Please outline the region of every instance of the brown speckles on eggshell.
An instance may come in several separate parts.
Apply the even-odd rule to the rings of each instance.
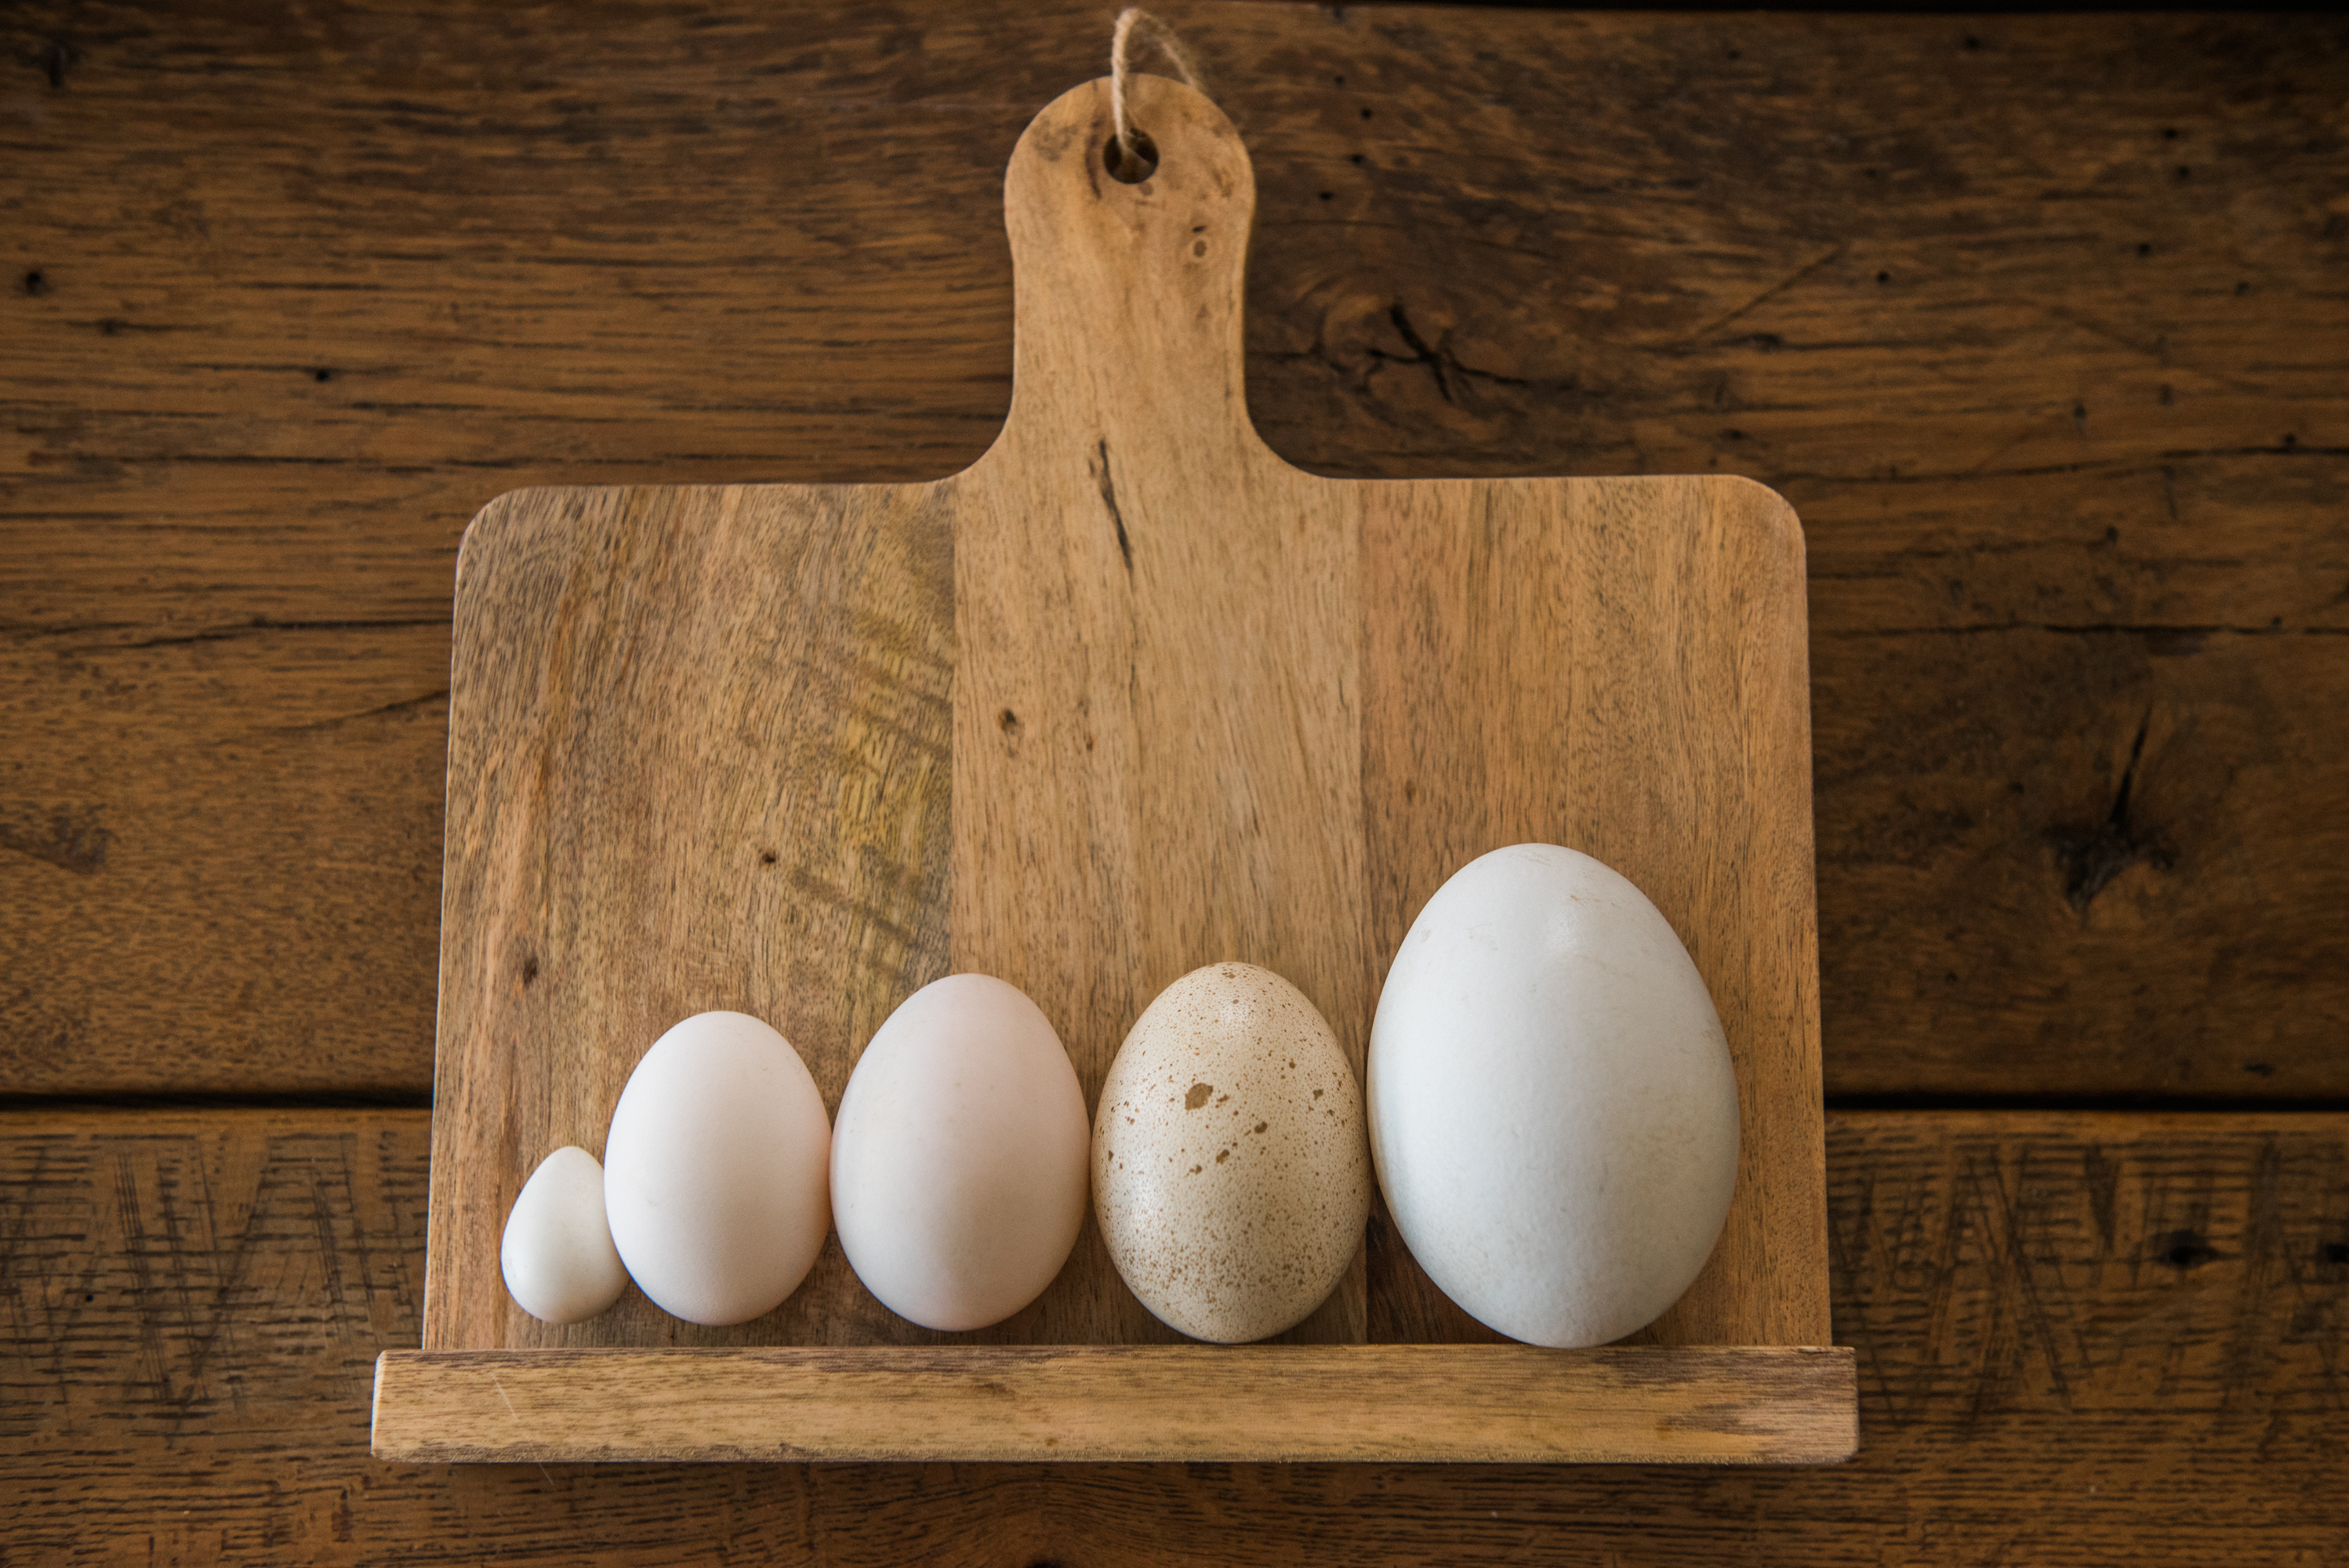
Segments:
[[[1164,991],[1130,1030],[1103,1087],[1102,1102],[1134,1110],[1117,1140],[1132,1161],[1110,1154],[1104,1118],[1095,1131],[1095,1214],[1122,1276],[1154,1315],[1194,1337],[1226,1342],[1260,1339],[1299,1323],[1328,1296],[1361,1244],[1372,1180],[1360,1090],[1336,1037],[1308,997],[1270,971],[1233,961],[1192,972]],[[1210,1141],[1192,1140],[1187,1114],[1211,1100],[1232,1118]],[[1151,1104],[1133,1091],[1150,1083],[1165,1087]],[[1234,1158],[1244,1137],[1256,1137],[1245,1159]]]

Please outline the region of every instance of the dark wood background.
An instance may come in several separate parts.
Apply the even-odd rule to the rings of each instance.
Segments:
[[[495,492],[530,483],[925,479],[977,457],[1008,407],[1011,315],[999,173],[1029,116],[1102,63],[1110,7],[597,1],[558,8],[212,2],[172,5],[19,5],[0,15],[0,1560],[1164,1563],[2349,1563],[2349,28],[2319,15],[1783,15],[1168,4],[1253,150],[1262,195],[1249,282],[1251,408],[1278,450],[1333,475],[1740,471],[1785,492],[1807,525],[1836,1336],[1860,1353],[1863,1452],[1819,1471],[1280,1467],[384,1468],[365,1453],[371,1357],[419,1336],[451,580],[462,523]]]

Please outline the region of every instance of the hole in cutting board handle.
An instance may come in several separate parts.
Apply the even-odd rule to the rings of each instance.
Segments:
[[[1128,160],[1114,132],[1104,144],[1102,154],[1105,169],[1112,178],[1123,183],[1136,184],[1149,179],[1159,168],[1159,153],[1154,142],[1146,133],[1137,129],[1133,131],[1134,157]]]

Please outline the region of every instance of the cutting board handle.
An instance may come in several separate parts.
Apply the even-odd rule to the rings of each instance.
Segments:
[[[1006,217],[1015,268],[1015,384],[1010,415],[991,458],[1017,449],[1023,459],[1094,458],[1101,444],[1140,461],[1253,465],[1274,460],[1248,421],[1243,384],[1242,288],[1256,192],[1249,157],[1233,123],[1203,94],[1165,77],[1136,74],[1128,84],[1133,123],[1154,143],[1159,163],[1150,177],[1130,185],[1112,176],[1104,157],[1113,134],[1107,77],[1071,89],[1040,112],[1020,138],[1006,172]]]

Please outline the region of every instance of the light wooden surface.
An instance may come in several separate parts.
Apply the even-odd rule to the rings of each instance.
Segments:
[[[1133,113],[1161,150],[1154,178],[1130,186],[1107,175],[1108,82],[1088,82],[1043,107],[1013,151],[1002,183],[1015,279],[1014,397],[1002,435],[976,465],[944,486],[954,511],[955,614],[953,930],[955,967],[996,975],[1026,991],[1055,1023],[1092,1108],[1124,1035],[1159,991],[1190,969],[1229,959],[1262,965],[1295,984],[1330,1022],[1359,1078],[1382,957],[1368,919],[1363,859],[1357,488],[1314,480],[1271,454],[1248,424],[1243,377],[1242,284],[1256,198],[1247,151],[1222,112],[1179,83],[1147,76],[1130,88]],[[1079,1341],[1174,1339],[1123,1287],[1091,1225],[1069,1281],[1089,1302]],[[1359,1256],[1329,1301],[1282,1338],[1353,1344],[1368,1332]]]
[[[821,1347],[476,1352],[387,1351],[378,1359],[371,1451],[394,1461],[942,1460],[958,1461],[1349,1461],[1819,1463],[1847,1460],[1858,1440],[1852,1351],[1834,1348],[1640,1346],[1551,1352],[1523,1346],[1274,1346],[1242,1353],[1196,1345],[1045,1346]]]
[[[1290,976],[1330,1019],[1358,1070],[1383,961],[1441,880],[1485,849],[1531,839],[1588,848],[1645,886],[1689,944],[1716,1000],[1741,1078],[1740,1189],[1713,1261],[1682,1303],[1640,1337],[1672,1346],[1827,1345],[1800,533],[1783,502],[1733,479],[1338,482],[1302,473],[1265,449],[1245,413],[1240,303],[1254,183],[1237,133],[1199,94],[1154,77],[1133,97],[1163,161],[1143,184],[1106,176],[1107,84],[1075,88],[1040,113],[1011,158],[1005,195],[1019,286],[1017,393],[1004,435],[971,470],[929,486],[522,492],[493,504],[467,537],[457,600],[429,1351],[628,1345],[1143,1344],[1175,1339],[1124,1288],[1090,1222],[1071,1265],[1033,1306],[979,1336],[940,1336],[896,1321],[868,1296],[831,1243],[809,1282],[765,1319],[715,1331],[671,1321],[636,1294],[597,1320],[554,1328],[519,1311],[497,1274],[498,1227],[538,1159],[568,1141],[594,1150],[636,1057],[676,1016],[722,1006],[772,1018],[835,1104],[864,1043],[898,999],[942,971],[935,838],[952,819],[951,965],[1019,985],[1061,1032],[1091,1103],[1131,1022],[1166,983],[1199,965],[1236,957]],[[1493,1337],[1443,1300],[1401,1247],[1383,1247],[1379,1321],[1430,1341]],[[1361,1257],[1327,1303],[1284,1342],[1362,1344],[1371,1334]],[[947,1401],[917,1422],[941,1457],[989,1452],[984,1411]],[[1447,1458],[1455,1444],[1398,1402],[1364,1412]],[[1278,1422],[1226,1435],[1274,1458],[1292,1440]],[[1102,1437],[1076,1407],[1070,1449]],[[388,1380],[385,1410],[428,1385]],[[1763,1379],[1754,1398],[1817,1386]]]
[[[2349,705],[2349,237],[2333,222],[2349,47],[2318,15],[1886,16],[1169,3],[1253,150],[1260,191],[1246,319],[1249,412],[1274,449],[1309,470],[1355,478],[1744,471],[1794,502],[1809,543],[1823,1022],[1831,1096],[2349,1097],[2349,729],[2311,721]],[[420,1104],[431,1083],[451,584],[460,531],[488,498],[513,486],[927,480],[973,462],[1000,430],[1011,394],[1013,287],[998,181],[1035,108],[1102,67],[1098,6],[589,0],[543,15],[450,0],[427,20],[365,0],[146,7],[28,0],[0,15],[0,1078],[23,1093],[369,1094]]]
[[[1829,1213],[1837,1336],[1855,1347],[1862,1447],[1848,1464],[1817,1467],[1261,1464],[384,1465],[367,1453],[375,1358],[418,1343],[429,1136],[422,1110],[0,1111],[0,1522],[14,1562],[205,1562],[276,1558],[334,1564],[445,1559],[652,1564],[718,1555],[839,1564],[1299,1563],[1307,1568],[1441,1558],[1467,1564],[1801,1561],[1837,1568],[1979,1563],[2303,1566],[2336,1556],[2349,1527],[2337,1415],[2349,1375],[2336,1351],[2349,1308],[2349,1119],[2335,1115],[1834,1113],[1828,1123]]]
[[[613,1313],[562,1331],[536,1323],[505,1295],[498,1258],[504,1215],[537,1161],[568,1142],[600,1155],[613,1105],[639,1056],[664,1029],[692,1013],[726,1007],[768,1019],[794,1044],[834,1110],[858,1049],[904,995],[947,971],[944,841],[948,830],[947,706],[954,638],[944,518],[923,490],[732,489],[524,492],[502,499],[476,524],[460,567],[450,747],[435,1192],[425,1313],[427,1347],[541,1344],[834,1342],[889,1336],[897,1320],[857,1284],[834,1239],[792,1301],[750,1330],[708,1330],[673,1321],[634,1290]]]
[[[1479,481],[1367,487],[1363,518],[1364,635],[1363,762],[1374,919],[1382,967],[1422,906],[1454,870],[1491,848],[1531,840],[1577,846],[1622,872],[1656,903],[1689,947],[1719,1011],[1738,1071],[1741,1118],[1738,1185],[1728,1222],[1702,1274],[1639,1340],[1678,1345],[1828,1344],[1826,1265],[1802,538],[1792,511],[1761,487],[1730,479]],[[1454,1307],[1394,1244],[1381,1250],[1381,1336],[1410,1340],[1497,1337]]]

